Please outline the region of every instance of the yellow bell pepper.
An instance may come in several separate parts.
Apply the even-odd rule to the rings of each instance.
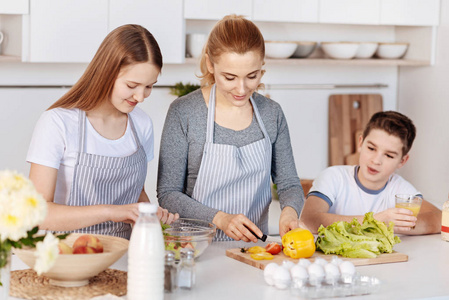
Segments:
[[[271,253],[264,251],[266,252],[260,252],[251,254],[250,257],[256,260],[270,260],[274,258],[274,257]]]
[[[314,237],[312,233],[308,230],[301,228],[296,228],[286,233],[282,238],[283,251],[285,255],[295,259],[302,258],[306,258],[310,257],[314,254],[316,247],[315,249]]]
[[[265,248],[260,246],[254,246],[250,248],[245,252],[252,253],[256,253],[267,252]]]

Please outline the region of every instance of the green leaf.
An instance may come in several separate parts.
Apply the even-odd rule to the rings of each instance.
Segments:
[[[64,234],[56,235],[56,238],[60,239],[58,240],[63,240],[67,238],[68,235],[70,235],[70,233],[68,233]]]
[[[178,82],[172,87],[170,87],[170,94],[180,97],[185,95],[200,88],[200,85],[188,83],[184,84],[182,82]]]
[[[39,229],[37,225],[36,227],[35,227],[31,230],[27,232],[30,237],[37,233]]]

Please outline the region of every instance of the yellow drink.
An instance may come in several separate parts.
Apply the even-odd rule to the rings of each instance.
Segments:
[[[398,208],[404,208],[409,210],[413,212],[413,216],[417,217],[418,214],[420,210],[420,206],[422,206],[418,203],[409,203],[405,202],[403,203],[396,203],[395,207]]]

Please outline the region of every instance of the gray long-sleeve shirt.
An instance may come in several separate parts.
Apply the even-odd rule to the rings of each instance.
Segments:
[[[181,217],[188,218],[202,219],[211,222],[218,210],[204,205],[191,197],[199,171],[206,137],[208,108],[200,89],[193,92],[174,101],[170,106],[163,129],[160,149],[157,192],[159,204],[173,213],[178,212]],[[272,161],[271,172],[272,180],[277,186],[281,207],[289,206],[295,209],[299,216],[304,203],[304,194],[296,171],[286,119],[279,104],[255,92],[253,97],[271,141],[272,145]],[[265,138],[253,113],[253,120],[249,127],[240,131],[225,128],[215,123],[214,128],[214,143],[234,145],[238,148]]]

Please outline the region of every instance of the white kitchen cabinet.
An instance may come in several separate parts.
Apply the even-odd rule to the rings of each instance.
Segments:
[[[362,0],[364,1],[356,0],[320,0],[319,13],[319,22],[322,23],[351,24],[368,24],[375,25],[379,24],[380,8],[380,0]]]
[[[187,19],[217,20],[218,20],[229,14],[233,14],[242,15],[250,19],[252,15],[252,0],[225,0],[227,1],[219,0],[184,0],[184,17]]]
[[[143,26],[149,30],[156,39],[163,55],[163,59],[164,63],[183,63],[185,58],[185,22],[183,16],[183,0],[110,0],[109,11],[109,31],[119,26],[126,24],[138,24]]]
[[[22,60],[28,62],[76,62],[83,63],[90,62],[99,46],[106,35],[108,31],[108,0],[30,0],[30,15],[23,16],[22,35]]]
[[[29,12],[29,0],[0,0],[0,14],[28,14]]]
[[[380,23],[387,25],[402,25],[425,26],[437,26],[439,23],[440,0],[381,0],[381,10]]]
[[[253,12],[252,19],[255,21],[289,22],[318,23],[318,1],[314,0],[286,0],[282,1],[274,0],[253,0]]]

